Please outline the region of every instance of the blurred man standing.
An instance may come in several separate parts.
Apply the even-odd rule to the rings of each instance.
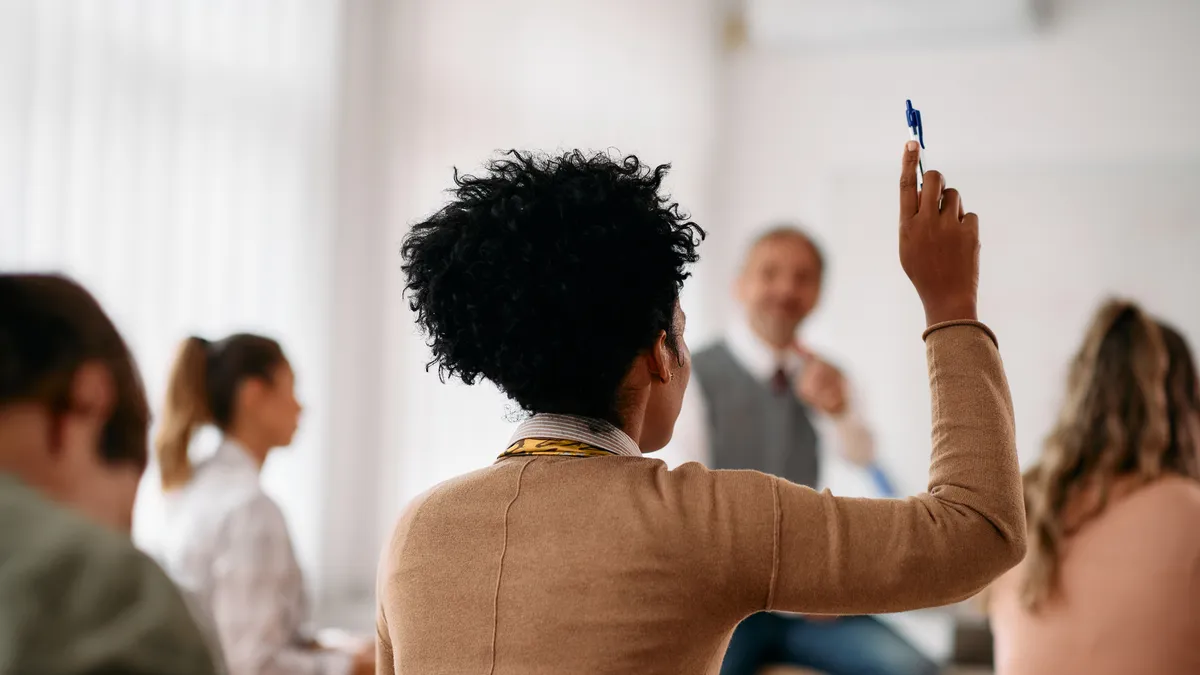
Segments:
[[[745,312],[730,323],[724,339],[692,356],[697,386],[689,387],[671,445],[659,455],[672,466],[694,460],[714,469],[752,469],[775,475],[803,485],[818,486],[821,450],[830,450],[868,471],[886,494],[891,490],[874,464],[873,436],[856,412],[850,386],[841,371],[806,348],[798,339],[799,328],[819,302],[825,268],[824,256],[808,233],[787,225],[770,230],[753,242],[736,283],[736,295]],[[890,628],[872,617],[812,618],[761,612],[746,619],[735,631],[721,671],[722,675],[755,675],[765,664],[780,663],[816,668],[831,675],[915,675],[936,672],[935,665]]]

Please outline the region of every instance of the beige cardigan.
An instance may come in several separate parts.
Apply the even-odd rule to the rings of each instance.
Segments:
[[[380,565],[377,672],[410,675],[511,675],[717,673],[731,631],[741,619],[758,610],[854,614],[892,612],[949,603],[970,597],[1022,558],[1025,544],[1025,518],[1008,388],[993,336],[978,323],[938,325],[926,333],[933,406],[933,447],[929,493],[906,500],[843,499],[752,471],[712,471],[692,462],[670,472],[662,461],[647,457],[513,457],[438,486],[414,501],[400,519]]]

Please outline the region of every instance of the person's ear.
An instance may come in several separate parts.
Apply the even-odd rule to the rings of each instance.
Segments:
[[[667,331],[661,331],[650,351],[651,367],[651,373],[659,382],[664,384],[669,382],[672,378],[671,359],[671,351],[667,342]]]
[[[116,386],[111,371],[102,362],[91,361],[83,364],[73,376],[71,386],[71,407],[74,413],[101,428],[108,423],[116,403]]]
[[[257,406],[267,393],[267,383],[262,378],[256,377],[247,377],[239,384],[236,400],[239,406],[244,406],[253,407]]]
[[[116,402],[116,386],[110,370],[100,361],[89,361],[81,365],[72,376],[68,392],[68,408],[58,419],[51,437],[51,450],[57,452],[76,441],[76,434],[85,434],[88,438],[88,444],[98,446],[104,428],[110,418]]]

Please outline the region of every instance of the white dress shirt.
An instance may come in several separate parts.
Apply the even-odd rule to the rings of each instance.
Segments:
[[[309,607],[302,576],[281,509],[260,487],[258,464],[238,445],[226,439],[211,457],[198,465],[188,485],[164,495],[165,516],[160,541],[147,543],[171,576],[205,612],[219,638],[230,675],[342,675],[351,671],[350,654],[313,648],[307,626]]]
[[[840,458],[858,466],[869,466],[874,460],[874,442],[870,431],[855,409],[852,388],[848,387],[846,410],[836,418],[810,409],[811,419],[819,440],[822,476],[827,475],[829,459]],[[664,461],[672,468],[692,460],[711,467],[711,448],[708,424],[708,403],[699,382],[692,382],[686,390],[680,415],[676,423],[672,440],[668,446],[653,456]],[[796,382],[803,368],[803,359],[797,353],[787,352],[781,355],[755,335],[745,320],[738,320],[731,325],[725,337],[726,344],[735,360],[755,378],[768,386],[780,367],[788,374],[790,382]]]

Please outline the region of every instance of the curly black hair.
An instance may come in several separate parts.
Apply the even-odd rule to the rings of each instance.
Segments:
[[[442,380],[455,377],[470,385],[482,377],[492,381],[526,412],[582,415],[620,425],[619,386],[636,357],[666,331],[668,346],[679,356],[674,312],[689,265],[699,260],[695,249],[706,233],[660,190],[670,165],[648,166],[636,157],[574,151],[552,156],[510,150],[487,163],[483,175],[462,175],[455,169],[452,201],[428,219],[413,226],[401,245],[406,296],[433,353],[427,368],[437,365]]]

